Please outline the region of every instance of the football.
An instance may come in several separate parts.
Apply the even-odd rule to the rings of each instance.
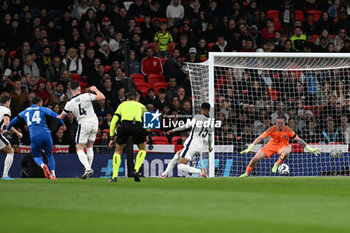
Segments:
[[[289,166],[286,164],[282,164],[278,167],[278,171],[280,175],[289,175]]]

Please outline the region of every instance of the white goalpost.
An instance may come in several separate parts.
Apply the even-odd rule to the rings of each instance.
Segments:
[[[192,94],[193,114],[198,114],[201,102],[208,102],[212,105],[211,117],[222,121],[222,127],[215,130],[213,135],[214,151],[210,153],[205,151],[197,163],[207,168],[210,177],[219,177],[238,176],[243,173],[254,153],[240,156],[239,152],[243,149],[270,126],[274,124],[278,115],[284,115],[288,120],[288,125],[303,139],[309,144],[315,144],[322,149],[322,154],[317,157],[306,152],[301,146],[290,141],[292,153],[285,163],[290,165],[290,176],[349,175],[350,157],[348,153],[348,146],[350,139],[350,54],[343,53],[216,53],[209,53],[208,61],[201,63],[186,63],[191,80]],[[279,157],[275,155],[268,159],[263,159],[251,174],[257,176],[272,176],[271,168]],[[262,144],[254,147],[255,153],[268,139]]]

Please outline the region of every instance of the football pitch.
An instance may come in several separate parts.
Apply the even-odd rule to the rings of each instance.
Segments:
[[[116,183],[107,183],[107,179],[92,178],[87,180],[71,179],[60,179],[53,181],[42,179],[17,179],[13,181],[0,181],[0,232],[6,233],[69,232],[75,233],[86,232],[135,232],[140,233],[145,232],[160,233],[177,232],[196,232],[200,233],[213,232],[271,233],[300,232],[314,233],[325,232],[350,232],[350,177],[326,177],[294,178],[290,177],[258,178],[251,177],[246,179],[230,178],[214,178],[210,179],[188,178],[169,178],[165,179],[143,178],[141,183],[136,183],[131,179],[122,178]]]

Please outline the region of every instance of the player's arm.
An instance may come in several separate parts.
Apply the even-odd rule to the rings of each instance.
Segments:
[[[62,119],[58,118],[59,115],[53,111],[47,108],[43,107],[40,108],[44,111],[45,114],[50,116],[54,118],[58,121],[59,121],[60,125],[63,126],[64,126],[64,121],[63,123]]]
[[[314,154],[316,156],[317,156],[321,153],[321,149],[319,148],[313,148],[308,145],[307,144],[304,140],[300,138],[299,138],[295,133],[294,138],[292,137],[296,142],[302,146],[310,152]]]
[[[11,120],[11,121],[7,126],[6,130],[9,131],[10,131],[13,126],[14,125],[20,120],[20,116],[16,116],[15,118]],[[5,124],[6,126],[6,123]]]
[[[248,146],[248,148],[240,152],[240,154],[245,154],[251,151],[254,147],[254,146],[258,144],[263,140],[269,135],[267,132],[264,132],[264,133],[255,139],[252,144]]]
[[[59,119],[63,120],[69,112],[71,112],[69,109],[69,103],[66,103],[66,104],[61,114],[56,117],[58,119]]]
[[[96,86],[91,86],[90,89],[90,91],[94,92],[96,95],[95,100],[99,101],[100,100],[104,100],[105,98],[104,94],[97,89]]]
[[[184,131],[191,128],[192,127],[191,124],[187,124],[187,121],[186,124],[182,126],[180,126],[171,130],[170,129],[167,133],[169,136],[170,134],[175,132]],[[192,120],[193,122],[193,120],[195,121],[197,120],[195,115]]]

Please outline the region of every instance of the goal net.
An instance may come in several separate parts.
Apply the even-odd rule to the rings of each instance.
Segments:
[[[252,152],[245,155],[239,153],[250,144],[269,127],[275,124],[277,116],[284,115],[287,119],[288,124],[306,143],[322,149],[322,154],[317,157],[305,151],[303,147],[291,140],[290,145],[292,151],[285,163],[290,166],[290,176],[349,175],[350,157],[348,153],[348,146],[350,139],[350,54],[337,54],[279,53],[210,53],[209,60],[203,63],[186,63],[191,80],[192,90],[193,113],[198,114],[201,102],[209,102],[213,107],[211,111],[216,120],[222,121],[222,127],[215,129],[214,139],[215,144],[213,153],[203,152],[201,160],[196,163],[207,168],[211,177],[238,176],[244,172],[250,160],[262,145],[267,144],[268,138],[255,147]],[[277,153],[269,159],[262,159],[250,175],[261,176],[272,176],[271,168],[278,158]]]

